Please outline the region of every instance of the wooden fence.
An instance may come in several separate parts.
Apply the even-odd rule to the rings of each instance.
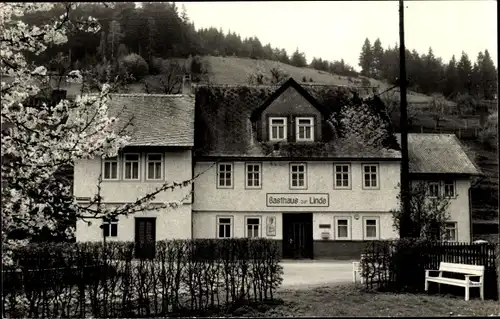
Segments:
[[[481,244],[434,242],[428,242],[411,245],[402,245],[396,242],[384,241],[369,243],[364,251],[365,256],[369,256],[368,261],[364,263],[366,281],[366,286],[370,288],[379,288],[400,289],[404,287],[413,291],[423,291],[424,285],[425,269],[439,269],[439,262],[446,262],[477,265],[485,265],[485,298],[498,300],[497,274],[496,265],[495,244]]]

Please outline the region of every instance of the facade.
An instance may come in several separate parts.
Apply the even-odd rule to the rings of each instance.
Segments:
[[[319,258],[324,257],[347,258],[358,256],[367,241],[399,237],[392,220],[391,210],[398,208],[401,152],[397,135],[393,134],[390,122],[376,98],[367,99],[359,105],[343,107],[345,99],[354,93],[343,87],[300,85],[291,79],[280,87],[198,86],[194,97],[188,96],[122,95],[112,103],[117,107],[124,104],[134,105],[134,114],[138,113],[142,123],[133,134],[134,142],[119,154],[116,165],[100,159],[82,162],[75,166],[75,194],[83,200],[96,192],[96,180],[100,173],[109,174],[109,167],[117,167],[116,180],[103,182],[102,192],[108,204],[129,202],[162,183],[148,180],[149,154],[161,154],[161,182],[170,180],[181,181],[196,176],[190,197],[179,209],[124,217],[104,231],[97,225],[89,226],[81,221],[77,226],[77,241],[102,240],[104,235],[113,240],[145,241],[144,236],[158,240],[170,238],[207,238],[264,237],[280,241],[284,258]],[[479,173],[453,135],[427,134],[409,134],[410,171],[414,180],[425,180],[451,197],[450,213],[452,217],[447,231],[451,240],[470,241],[470,218],[469,199],[470,177]],[[128,181],[124,175],[132,160],[137,164],[136,180]],[[163,194],[167,200],[188,196],[190,190]],[[185,130],[189,132],[181,144],[178,138]],[[141,229],[150,229],[150,234],[144,235]],[[145,217],[154,218],[144,225]]]
[[[84,203],[92,198],[97,193],[98,179],[102,173],[101,194],[105,205],[114,206],[132,202],[168,182],[178,182],[192,179],[192,158],[194,115],[194,98],[190,96],[174,95],[116,94],[110,99],[110,112],[121,114],[118,126],[132,119],[128,132],[131,137],[130,144],[114,158],[84,160],[74,165],[74,193],[78,200]],[[76,241],[101,241],[105,238],[109,241],[133,241],[137,243],[167,239],[192,238],[191,225],[192,200],[191,187],[161,192],[153,203],[163,203],[167,201],[181,201],[179,208],[142,212],[129,216],[121,216],[112,221],[92,220],[90,225],[84,220],[77,221],[76,234]]]

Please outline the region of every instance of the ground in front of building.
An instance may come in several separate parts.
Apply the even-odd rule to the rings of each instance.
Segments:
[[[245,306],[238,309],[232,315],[239,316],[272,317],[301,317],[308,316],[333,317],[338,316],[361,317],[395,316],[402,317],[407,316],[411,317],[444,316],[500,316],[500,303],[496,301],[475,299],[466,301],[460,296],[416,294],[374,293],[364,292],[359,289],[359,285],[355,285],[351,284],[333,284],[309,288],[281,288],[276,297],[282,299],[282,303],[276,306],[271,306],[255,308],[251,306]]]

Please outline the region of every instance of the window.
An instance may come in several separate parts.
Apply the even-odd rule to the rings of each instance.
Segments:
[[[378,165],[374,164],[363,164],[363,188],[366,189],[374,189],[378,188]]]
[[[336,228],[335,233],[336,239],[350,239],[350,218],[348,217],[335,217],[335,222]]]
[[[449,181],[444,181],[444,195],[447,197],[455,197],[455,188],[454,181],[452,180],[447,180]]]
[[[102,226],[103,230],[103,233],[104,237],[116,237],[117,235],[117,225],[118,223],[117,219],[104,219]]]
[[[314,139],[314,119],[312,118],[297,117],[296,120],[296,140],[299,141],[313,141]]]
[[[259,163],[247,163],[246,166],[246,187],[249,188],[261,188],[261,164]]]
[[[445,225],[445,237],[444,239],[448,241],[456,241],[457,239],[457,230],[456,223],[454,222],[447,222]]]
[[[246,237],[249,238],[256,238],[260,237],[260,218],[256,217],[247,217],[246,220]]]
[[[111,158],[107,158],[103,160],[103,180],[117,180],[118,178],[118,161],[117,157],[113,157]]]
[[[436,181],[432,181],[428,182],[428,196],[431,197],[438,197],[440,193],[440,183]]]
[[[232,217],[218,217],[217,224],[217,237],[220,238],[231,238],[232,226]]]
[[[149,180],[161,180],[162,178],[162,154],[147,154],[146,159],[146,179]]]
[[[350,187],[349,177],[350,175],[350,165],[348,164],[334,164],[334,188],[343,189],[351,188]]]
[[[290,172],[291,188],[294,189],[305,189],[307,188],[306,179],[306,164],[302,163],[300,164],[291,164],[290,167]]]
[[[366,218],[365,220],[364,218],[365,238],[366,239],[374,239],[378,238],[378,220],[375,218]]]
[[[269,118],[269,127],[270,141],[274,141],[287,140],[287,118],[285,117],[272,117],[274,118]]]
[[[232,170],[233,164],[231,163],[219,163],[218,168],[218,188],[232,188],[233,182],[232,184],[232,179],[233,175],[232,174]]]
[[[124,180],[139,180],[139,161],[140,157],[139,154],[124,154]]]

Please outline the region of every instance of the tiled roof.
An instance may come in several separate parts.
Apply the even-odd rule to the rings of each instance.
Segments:
[[[328,143],[307,143],[303,144],[295,143],[283,144],[276,150],[271,143],[257,141],[256,130],[252,121],[252,114],[262,106],[279,87],[275,86],[245,86],[211,85],[209,86],[198,86],[196,90],[196,112],[195,155],[202,157],[206,156],[251,157],[340,158],[400,158],[399,146],[391,131],[389,117],[382,119],[376,114],[375,107],[364,102],[354,105],[350,105],[353,97],[353,88],[334,86],[322,86],[308,85],[303,87],[316,101],[330,112],[332,117],[330,123],[325,126],[323,135],[333,136]],[[367,130],[365,125],[375,122],[377,129]],[[345,106],[352,109],[347,112],[340,111]],[[378,118],[372,122],[373,117]]]
[[[119,118],[119,125],[123,124],[130,119],[132,119],[131,125],[127,133],[131,138],[129,146],[177,146],[190,147],[194,145],[194,96],[185,95],[141,94],[110,94],[109,108],[110,114]]]
[[[409,166],[410,173],[444,173],[467,174],[475,175],[480,174],[480,171],[467,155],[457,137],[453,134],[438,134],[416,133],[408,134],[408,144]],[[396,134],[399,143],[401,142],[401,138],[400,134]]]

